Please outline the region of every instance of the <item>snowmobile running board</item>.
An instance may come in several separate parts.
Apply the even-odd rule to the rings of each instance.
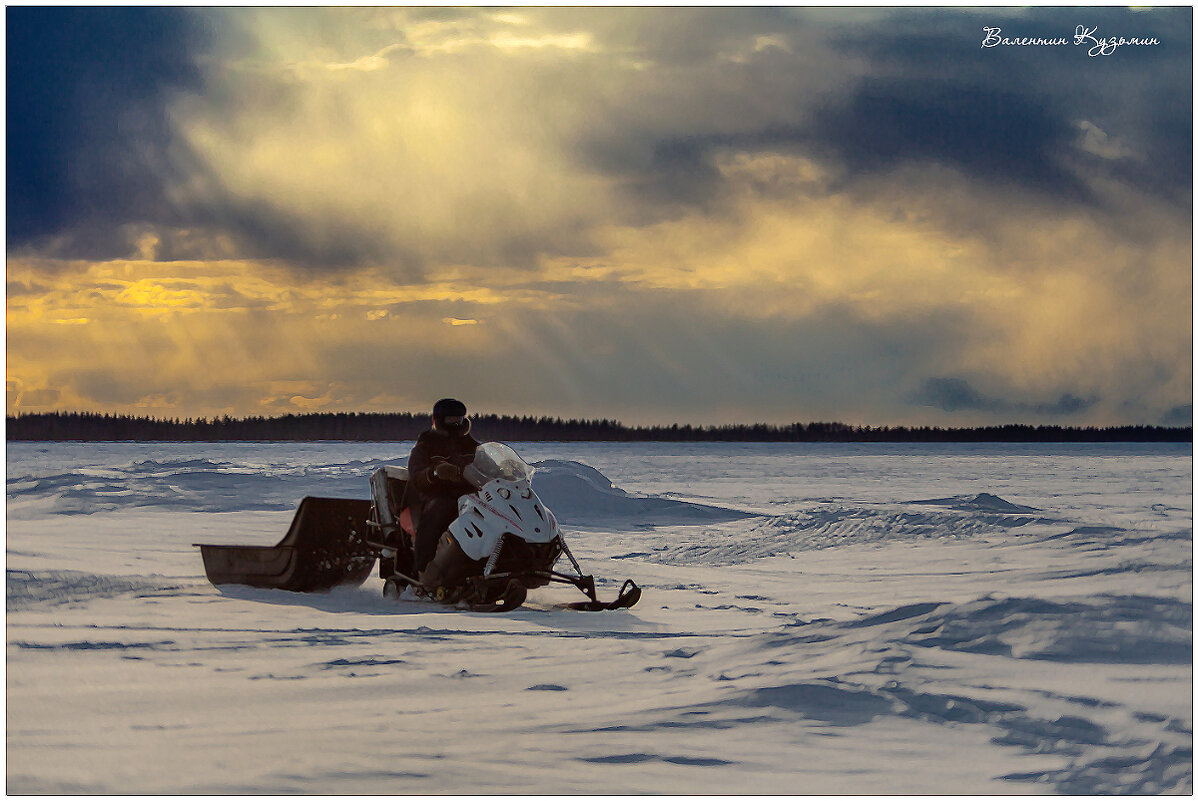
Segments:
[[[397,572],[385,581],[384,597],[397,598],[404,585],[418,588],[423,598],[448,606],[460,606],[470,611],[485,613],[494,613],[511,611],[521,606],[527,597],[527,589],[516,580],[509,579],[502,592],[491,601],[472,601],[465,598],[459,598],[455,600],[441,599],[418,581],[404,574]],[[389,594],[388,588],[393,582],[400,582],[395,585],[394,595]],[[483,593],[483,588],[475,586],[475,593]]]
[[[371,573],[377,553],[366,542],[367,521],[371,505],[370,500],[306,497],[300,503],[286,535],[276,546],[244,546],[197,544],[201,551],[207,577],[214,585],[236,584],[301,592],[321,592],[343,584],[361,585]]]

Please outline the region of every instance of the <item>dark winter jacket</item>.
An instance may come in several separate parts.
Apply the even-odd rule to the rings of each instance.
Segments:
[[[431,428],[420,435],[408,458],[408,468],[411,484],[423,498],[436,497],[456,497],[476,491],[475,487],[463,480],[447,483],[433,476],[433,467],[445,460],[461,468],[472,461],[479,444],[471,435],[453,436]]]

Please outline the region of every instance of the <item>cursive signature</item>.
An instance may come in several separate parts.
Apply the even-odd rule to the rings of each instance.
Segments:
[[[1098,38],[1097,28],[1078,24],[1072,38],[1074,46],[1088,46],[1087,54],[1091,57],[1112,55],[1119,47],[1134,46],[1155,46],[1161,43],[1156,37],[1132,37],[1114,36]],[[983,26],[984,36],[981,42],[981,48],[991,48],[1001,46],[1065,46],[1069,44],[1069,37],[1014,37],[1002,35],[1002,29],[998,27]]]

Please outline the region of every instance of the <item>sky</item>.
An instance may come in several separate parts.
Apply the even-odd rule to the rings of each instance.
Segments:
[[[269,415],[318,411],[427,411],[438,397],[459,397],[476,413],[619,419],[628,424],[839,421],[858,425],[1191,424],[1193,387],[1192,8],[1019,8],[58,8],[7,7],[6,381],[8,414],[73,410],[171,417]],[[1093,52],[1108,37],[1157,41]]]

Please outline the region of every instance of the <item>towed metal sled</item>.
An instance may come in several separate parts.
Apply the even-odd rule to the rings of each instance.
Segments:
[[[372,504],[368,500],[310,497],[302,499],[285,537],[276,546],[242,546],[199,544],[207,577],[215,585],[236,584],[301,592],[321,592],[339,585],[361,585],[370,574],[378,553],[366,540],[367,524]]]

